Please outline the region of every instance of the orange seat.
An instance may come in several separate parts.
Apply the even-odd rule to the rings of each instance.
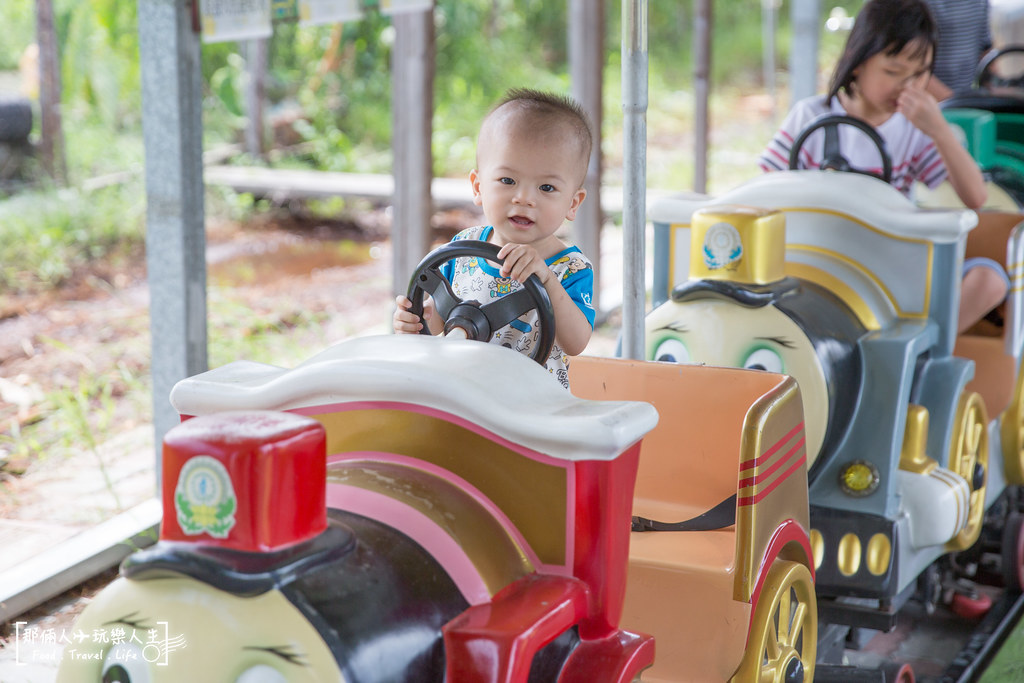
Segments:
[[[679,522],[702,514],[740,491],[740,471],[744,439],[750,436],[749,417],[756,402],[783,386],[781,376],[744,370],[603,358],[578,357],[570,365],[571,387],[576,396],[598,400],[642,400],[653,404],[659,412],[659,423],[642,441],[632,513],[664,522]],[[727,681],[739,664],[744,649],[753,605],[743,591],[749,589],[774,526],[767,513],[713,531],[637,532],[630,534],[629,570],[622,624],[625,629],[653,634],[658,644],[654,666],[644,673],[644,681]],[[806,525],[806,479],[798,482],[804,497],[786,497]],[[799,394],[795,391],[788,398],[799,422]]]
[[[958,337],[954,351],[955,355],[971,359],[975,362],[975,376],[967,386],[968,391],[977,391],[984,400],[989,418],[994,418],[1003,412],[1010,403],[1017,377],[1015,359],[1005,350],[1005,330],[994,326],[984,320]],[[1012,230],[1024,220],[1024,216],[1018,213],[988,212],[983,211],[978,214],[979,222],[977,227],[968,234],[964,258],[983,257],[994,260],[1006,269],[1007,246]]]

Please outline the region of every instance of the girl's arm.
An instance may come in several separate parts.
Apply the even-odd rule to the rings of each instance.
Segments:
[[[943,131],[935,135],[930,135],[944,161],[950,182],[954,188],[962,202],[970,209],[978,209],[983,206],[987,198],[987,191],[983,177],[979,168],[976,163],[954,134],[950,126],[946,124]]]
[[[975,161],[961,144],[943,115],[935,99],[924,88],[924,80],[920,80],[902,90],[898,102],[898,110],[916,127],[932,139],[946,167],[949,179],[959,198],[968,208],[978,209],[986,202],[987,194],[984,179]]]

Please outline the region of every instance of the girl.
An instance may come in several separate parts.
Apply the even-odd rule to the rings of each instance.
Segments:
[[[801,131],[816,119],[829,114],[852,116],[870,124],[880,135],[892,160],[892,185],[910,198],[914,181],[920,181],[933,189],[947,178],[966,207],[977,210],[985,203],[987,193],[982,173],[946,121],[934,97],[927,92],[937,40],[937,27],[924,0],[869,0],[858,15],[842,55],[835,68],[827,96],[812,96],[796,103],[758,161],[764,172],[788,169],[792,144]],[[1004,271],[996,262],[971,263],[965,269],[960,316],[961,332],[1002,301],[1010,285]],[[849,125],[838,127],[841,151],[852,167],[881,175],[881,158],[862,132]],[[824,154],[824,134],[818,131],[805,142],[799,154],[798,168],[819,168]]]

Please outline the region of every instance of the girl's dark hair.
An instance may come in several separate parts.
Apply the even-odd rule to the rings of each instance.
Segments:
[[[916,44],[916,49],[912,57],[924,57],[930,52],[934,56],[938,40],[937,24],[924,0],[869,0],[858,14],[842,55],[836,65],[831,81],[827,101],[831,102],[842,89],[847,95],[851,94],[850,87],[855,78],[853,72],[869,58],[883,51],[888,55],[897,55],[909,44]],[[931,71],[933,61],[927,66]]]

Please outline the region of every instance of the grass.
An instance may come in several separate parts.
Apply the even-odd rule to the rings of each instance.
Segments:
[[[145,202],[141,182],[137,181],[89,192],[72,189],[28,192],[0,201],[0,290],[9,294],[33,294],[64,287],[76,271],[99,261],[107,261],[109,270],[114,271],[136,252],[142,241]]]
[[[1017,624],[1007,637],[979,679],[979,683],[1013,683],[1024,679],[1024,621]]]

